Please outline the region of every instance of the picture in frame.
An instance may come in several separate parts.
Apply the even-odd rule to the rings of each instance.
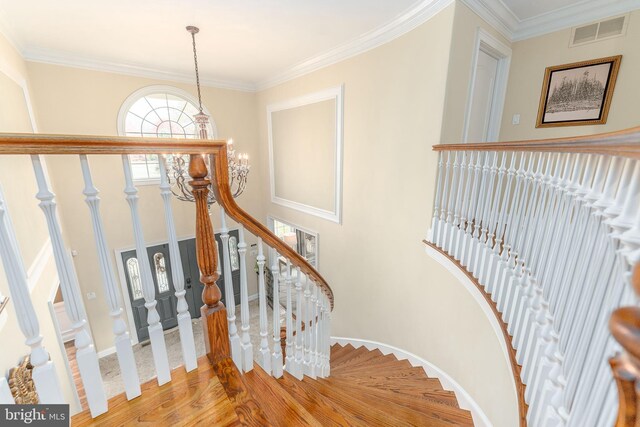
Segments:
[[[622,55],[603,58],[550,67],[546,67],[536,126],[536,128],[566,126],[606,124],[606,122],[621,61]]]

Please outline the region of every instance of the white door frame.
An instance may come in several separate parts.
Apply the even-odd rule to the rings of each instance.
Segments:
[[[509,71],[512,53],[511,48],[499,40],[482,28],[478,27],[476,37],[473,53],[472,66],[472,71],[469,88],[464,124],[463,142],[468,142],[468,137],[477,67],[479,52],[483,51],[498,60],[496,79],[492,96],[492,104],[490,114],[490,120],[486,142],[494,142],[498,140],[500,129],[508,80]]]

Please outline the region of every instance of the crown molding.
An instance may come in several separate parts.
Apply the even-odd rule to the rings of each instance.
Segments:
[[[542,35],[609,17],[626,13],[640,8],[640,0],[585,0],[576,4],[523,20],[519,19],[501,0],[460,0],[468,7],[509,40],[515,42]]]
[[[88,59],[79,57],[66,53],[42,49],[26,48],[21,52],[24,59],[28,61],[49,64],[58,65],[97,71],[108,72],[132,76],[184,83],[193,84],[195,80],[193,74],[157,70],[132,64]],[[204,86],[226,89],[250,92],[256,92],[256,87],[254,84],[241,81],[226,80],[201,77],[201,84]]]
[[[263,90],[280,84],[342,61],[387,43],[405,34],[419,26],[433,17],[449,5],[453,4],[455,0],[424,0],[418,4],[397,17],[392,21],[378,28],[363,34],[349,42],[341,45],[326,52],[303,61],[268,79],[258,82],[256,90]]]
[[[511,40],[515,31],[517,31],[520,21],[516,15],[500,0],[461,0],[463,3],[489,24],[506,38]]]
[[[517,41],[523,40],[560,30],[595,21],[612,16],[623,14],[640,8],[640,0],[596,0],[592,1],[585,1],[547,13],[521,21],[513,35],[512,40]]]

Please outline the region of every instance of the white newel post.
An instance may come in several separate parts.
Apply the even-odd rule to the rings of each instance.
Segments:
[[[32,162],[39,190],[36,197],[40,201],[39,205],[44,213],[46,220],[53,250],[53,253],[65,305],[65,310],[71,320],[75,334],[76,358],[92,416],[95,417],[107,411],[107,400],[103,385],[96,352],[91,338],[88,332],[86,323],[81,306],[81,297],[74,268],[64,245],[60,225],[57,217],[55,197],[49,187],[40,156],[32,154]]]
[[[155,287],[152,275],[140,217],[138,210],[138,191],[133,182],[129,157],[123,154],[122,159],[125,181],[125,189],[126,199],[130,208],[136,251],[136,256],[139,264],[140,276],[147,315],[148,329],[158,384],[162,385],[170,381],[171,377],[163,329],[156,306],[155,293]]]
[[[33,366],[32,376],[40,401],[47,404],[64,404],[63,396],[53,363],[49,359],[49,354],[42,344],[43,337],[40,335],[38,319],[30,297],[26,273],[5,203],[3,192],[0,187],[0,256],[7,280],[12,303],[14,307],[19,326],[26,339],[24,343],[31,348],[30,361]],[[8,398],[3,398],[4,403],[10,403]]]
[[[163,200],[165,219],[166,224],[170,259],[172,279],[177,300],[177,317],[182,353],[186,371],[189,372],[197,368],[197,358],[190,311],[185,296],[185,282],[180,251],[179,248],[171,203],[172,196],[171,187],[168,181],[165,159],[162,155],[158,155],[160,167],[160,193]]]
[[[247,270],[246,259],[247,245],[245,241],[244,230],[244,226],[240,225],[239,230],[239,237],[238,248],[240,272],[241,311],[241,328],[242,370],[246,372],[253,370],[253,349],[250,337],[250,317],[248,295]]]
[[[273,256],[272,261],[273,291],[273,350],[271,367],[272,365],[272,375],[277,378],[283,377],[283,361],[280,337],[280,307],[279,296],[280,278],[278,260],[278,253],[274,250],[272,250]]]
[[[295,359],[293,341],[293,320],[292,297],[292,287],[291,264],[289,259],[287,259],[285,280],[286,302],[286,352],[285,369],[290,373],[294,373],[293,363]]]
[[[258,238],[258,253],[257,258],[258,274],[258,278],[260,329],[260,355],[258,361],[259,364],[266,373],[271,374],[271,358],[268,340],[267,298],[265,283],[265,259],[262,239]]]
[[[296,320],[295,329],[296,333],[295,340],[295,349],[294,372],[291,373],[298,379],[302,379],[303,375],[303,336],[302,327],[303,315],[302,311],[303,307],[302,294],[303,293],[301,279],[302,273],[300,267],[297,267],[296,272],[296,281],[295,285],[296,293]]]
[[[436,180],[436,191],[434,195],[434,210],[432,218],[431,228],[428,232],[427,239],[432,242],[436,242],[436,236],[438,235],[439,225],[440,201],[441,194],[442,190],[443,180],[443,153],[441,150],[438,154],[438,166]]]
[[[231,352],[232,358],[238,369],[242,370],[242,350],[241,341],[237,331],[235,310],[236,311],[235,297],[234,293],[232,275],[230,260],[229,237],[229,231],[226,222],[226,214],[223,208],[220,207],[221,221],[220,236],[222,244],[223,260],[223,268],[225,291],[225,295]]]
[[[123,317],[123,310],[120,304],[121,296],[115,275],[100,210],[100,203],[99,192],[93,183],[89,163],[86,155],[80,155],[80,162],[85,186],[83,193],[90,212],[99,265],[105,294],[109,307],[109,311],[113,324],[112,329],[115,336],[115,348],[128,401],[141,395],[140,382],[128,329]]]

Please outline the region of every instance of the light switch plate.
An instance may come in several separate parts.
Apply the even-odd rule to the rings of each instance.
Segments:
[[[512,118],[512,124],[515,125],[519,125],[520,123],[520,114],[514,114]]]

